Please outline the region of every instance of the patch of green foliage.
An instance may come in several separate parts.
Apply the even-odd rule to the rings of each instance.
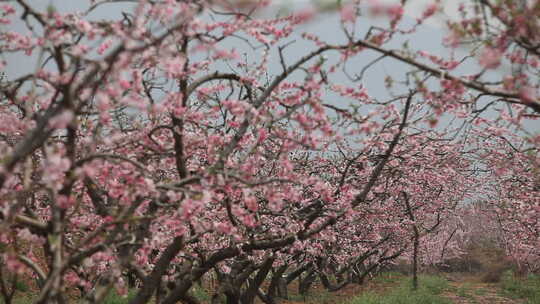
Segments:
[[[304,295],[293,293],[289,294],[289,295],[288,299],[292,301],[298,302],[313,303],[328,303],[332,302],[333,294],[330,292],[326,290],[322,289],[323,290],[313,290],[308,293],[309,294]]]
[[[105,299],[104,298],[103,304],[125,304],[129,303],[130,300],[134,298],[137,292],[137,290],[135,289],[129,290],[127,296],[125,296],[119,295],[114,289],[109,292],[109,293]]]
[[[459,297],[465,298],[469,298],[470,299],[474,297],[469,293],[470,291],[470,289],[468,287],[464,286],[457,288],[457,292],[456,292]]]
[[[501,293],[505,296],[513,298],[519,298],[526,299],[528,304],[540,304],[540,275],[530,274],[525,279],[516,277],[513,272],[508,271],[503,274],[501,282]]]
[[[15,283],[14,287],[16,291],[14,297],[12,301],[12,303],[17,304],[29,304],[33,302],[31,298],[29,297],[28,292],[30,289],[26,282],[20,280],[16,280]],[[0,304],[4,304],[4,300],[2,296],[0,296]]]
[[[415,291],[411,289],[412,284],[410,279],[401,279],[399,286],[396,287],[383,294],[377,294],[372,292],[368,292],[361,295],[348,302],[348,304],[451,304],[451,301],[441,296],[441,293],[449,289],[448,283],[444,278],[433,276],[423,275],[419,277],[419,288]]]
[[[130,300],[134,298],[138,290],[134,289],[129,291],[127,296],[118,295],[115,289],[111,290],[102,303],[103,304],[127,304]],[[29,304],[33,303],[35,299],[32,298],[36,295],[24,294],[20,294],[13,299],[13,304]],[[0,296],[0,304],[4,303],[3,298],[2,300]]]
[[[17,296],[13,299],[12,303],[15,304],[30,304],[34,303],[34,299],[32,297],[26,296]],[[0,295],[0,303],[3,304],[4,302],[3,298]]]
[[[383,272],[377,275],[373,280],[374,282],[385,283],[394,283],[400,281],[404,277],[401,273],[397,272],[387,271],[389,272]]]
[[[466,283],[461,286],[457,287],[450,287],[450,291],[456,293],[456,295],[462,298],[472,299],[474,298],[472,294],[471,295],[472,290],[470,284],[469,284]]]
[[[192,295],[200,302],[208,302],[212,299],[207,291],[207,290],[200,286],[196,284],[195,284],[192,289]]]
[[[475,290],[474,293],[479,296],[482,296],[486,294],[487,292],[487,290],[483,288],[479,288]]]
[[[16,289],[21,292],[27,292],[29,289],[28,285],[24,282],[19,280],[17,282],[16,280],[15,287]]]

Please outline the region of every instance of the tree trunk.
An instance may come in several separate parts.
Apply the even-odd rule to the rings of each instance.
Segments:
[[[281,296],[279,288],[280,282],[282,285],[285,281],[283,277],[283,275],[288,267],[288,265],[284,265],[280,267],[274,272],[273,271],[272,277],[269,288],[268,287],[267,298],[271,300],[270,301],[277,295]]]
[[[287,285],[288,287],[286,280],[282,279],[280,279],[278,283],[278,287],[277,292],[278,290],[278,296],[281,298],[288,300],[288,292]]]
[[[275,259],[274,257],[268,257],[260,267],[256,274],[255,278],[247,280],[249,283],[246,289],[241,296],[241,300],[242,304],[253,304],[260,286],[265,280],[268,274],[272,268],[272,265]]]
[[[411,207],[408,194],[404,192],[401,193],[404,195],[404,200],[406,208],[406,212],[412,222],[413,236],[413,258],[412,256],[413,262],[413,268],[412,273],[413,271],[412,290],[418,290],[418,278],[417,274],[418,270],[418,253],[420,237],[420,233],[418,228],[416,222],[412,207]]]
[[[304,279],[300,279],[299,288],[298,290],[300,295],[306,295],[309,291],[310,288],[312,284],[315,280],[316,278],[315,273],[315,269],[316,268],[312,267],[311,268]]]
[[[413,271],[412,269],[413,275],[412,286],[413,290],[417,290],[418,288],[418,259],[419,235],[418,230],[415,225],[414,227],[413,225],[414,229],[413,258]]]

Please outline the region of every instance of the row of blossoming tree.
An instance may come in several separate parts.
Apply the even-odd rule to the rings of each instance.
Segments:
[[[415,274],[419,265],[438,264],[459,255],[468,242],[471,227],[464,225],[464,217],[474,213],[481,218],[520,265],[536,271],[540,262],[538,149],[540,138],[525,127],[540,114],[538,95],[540,38],[538,1],[464,1],[457,21],[448,21],[447,47],[468,51],[462,59],[453,51],[446,57],[408,48],[392,49],[393,41],[411,36],[440,10],[438,1],[431,3],[413,24],[404,22],[404,6],[373,1],[336,1],[344,41],[335,45],[312,33],[302,33],[302,24],[318,17],[317,7],[306,7],[278,17],[269,17],[266,8],[272,1],[142,0],[124,9],[117,20],[97,20],[92,14],[120,1],[88,1],[79,12],[63,12],[51,5],[43,10],[26,0],[2,1],[0,23],[18,25],[18,31],[5,26],[0,32],[0,52],[18,54],[18,61],[34,61],[35,70],[1,83],[0,120],[0,291],[7,304],[16,297],[18,281],[33,278],[37,292],[35,303],[66,303],[74,292],[84,303],[100,303],[113,288],[120,293],[136,287],[132,303],[198,303],[192,292],[195,284],[211,276],[215,279],[212,302],[253,303],[256,298],[270,304],[287,295],[287,286],[296,279],[302,294],[317,280],[329,290],[338,290],[350,283],[360,283],[399,258],[410,259]],[[384,61],[403,63],[403,75],[386,81],[390,98],[373,98],[361,84],[372,67]],[[384,17],[388,24],[358,33],[356,23],[369,15]],[[310,45],[301,56],[289,56],[294,37]],[[374,59],[360,66],[354,60],[366,56]],[[253,60],[241,55],[241,49],[257,54]],[[465,65],[475,67],[469,75],[459,69]],[[481,199],[487,202],[472,208],[468,203]],[[2,62],[11,70],[21,62]]]

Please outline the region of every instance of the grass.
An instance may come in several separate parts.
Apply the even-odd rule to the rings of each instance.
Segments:
[[[510,271],[508,271],[503,274],[501,282],[501,291],[502,295],[512,298],[526,299],[528,304],[540,304],[540,275],[530,274],[527,278],[523,279],[517,277]]]
[[[468,298],[472,296],[469,293],[469,289],[467,287],[463,286],[462,286],[458,288],[457,289],[456,293],[459,297]]]
[[[401,274],[402,273],[389,271],[390,272],[385,272],[381,273],[374,278],[372,282],[385,283],[395,283],[403,279],[403,275]]]
[[[483,288],[477,288],[479,289],[475,289],[474,293],[476,294],[474,295],[482,296],[486,294],[487,292],[487,290]]]
[[[334,294],[324,289],[311,289],[309,293],[307,295],[303,295],[296,293],[290,293],[288,299],[291,301],[297,302],[314,303],[330,303],[335,296]]]
[[[207,291],[207,290],[200,286],[196,284],[192,287],[192,295],[200,302],[209,302],[211,299],[211,297]]]
[[[33,299],[28,295],[26,294],[29,292],[29,288],[27,284],[25,282],[18,280],[20,281],[16,281],[15,286],[15,287],[17,291],[15,295],[15,297],[12,302],[15,304],[29,304],[33,302]],[[0,304],[4,303],[3,297],[1,295],[0,298]]]
[[[127,296],[122,296],[117,293],[114,289],[109,292],[109,293],[105,299],[104,298],[103,304],[127,304],[131,299],[135,297],[137,290],[135,289],[129,290]]]
[[[127,304],[136,294],[137,290],[135,289],[129,291],[127,297],[119,295],[113,288],[101,304]],[[35,299],[35,295],[29,294],[25,294],[19,293],[13,300],[13,304],[29,304],[33,303]],[[0,295],[0,304],[4,304],[4,302]]]
[[[15,286],[16,289],[20,292],[28,292],[29,290],[29,288],[27,284],[22,281],[16,281]]]
[[[471,286],[468,284],[466,283],[461,286],[456,288],[455,289],[455,293],[460,297],[469,299],[473,299],[474,298],[471,293],[470,295],[471,290]]]
[[[413,291],[411,287],[412,284],[410,279],[402,277],[395,281],[399,281],[399,285],[383,294],[378,294],[371,292],[364,293],[348,302],[348,304],[451,304],[451,301],[441,296],[444,291],[449,289],[448,281],[443,278],[434,276],[421,275],[419,279],[419,290]]]
[[[35,302],[30,298],[24,297],[19,297],[15,299],[14,298],[12,303],[15,304],[31,304]],[[0,297],[0,303],[3,304],[4,304],[4,300]]]

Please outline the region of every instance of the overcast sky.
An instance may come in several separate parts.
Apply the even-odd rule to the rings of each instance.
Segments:
[[[336,35],[339,31],[339,20],[338,13],[334,11],[330,13],[322,14],[317,18],[311,22],[303,26],[303,31],[317,33],[323,40],[338,43],[344,41],[344,35]],[[444,33],[440,23],[434,17],[429,24],[429,28],[424,27],[421,34],[417,38],[415,42],[421,48],[427,47],[436,52],[445,52],[440,43],[441,37]],[[35,9],[46,12],[47,6],[52,5],[59,11],[64,12],[85,11],[89,6],[89,0],[42,0],[31,2]],[[14,78],[28,72],[34,69],[37,58],[36,54],[30,59],[20,54],[4,54],[3,56],[7,59],[8,65],[6,71],[10,78]],[[104,19],[117,19],[121,17],[121,11],[130,11],[134,4],[127,2],[115,3],[103,5],[89,16],[89,19],[97,20]],[[274,8],[277,12],[281,8],[297,8],[313,2],[320,3],[336,1],[334,0],[274,0]],[[415,17],[421,13],[430,0],[409,0],[405,6],[405,11],[408,16]],[[375,23],[383,21],[364,18],[357,24],[360,30],[364,29]],[[7,27],[11,30],[23,33],[27,31],[26,27],[23,22],[19,21]],[[456,1],[444,1],[454,5],[446,5],[444,9],[454,15],[456,5]],[[304,50],[303,46],[298,48],[290,47],[291,57],[295,57],[295,49]],[[399,2],[399,0],[380,0],[388,3],[395,2]]]
[[[407,39],[413,51],[422,50],[447,57],[450,51],[443,46],[442,39],[447,34],[442,20],[446,18],[457,18],[457,8],[461,1],[455,0],[442,0],[442,12],[433,18],[424,26],[420,27],[416,33],[402,37],[397,36],[391,43],[384,45],[388,48],[400,48],[402,43]],[[310,22],[304,25],[292,36],[288,40],[296,40],[294,44],[287,48],[286,60],[290,63],[304,55],[308,51],[314,48],[313,44],[305,41],[299,37],[299,32],[309,32],[317,34],[322,40],[332,43],[345,43],[345,37],[339,27],[339,13],[334,10],[320,15]],[[386,58],[371,68],[363,83],[373,97],[384,99],[389,97],[388,91],[384,85],[384,78],[388,75],[402,79],[404,75],[411,68],[406,65],[390,58]],[[37,66],[38,55],[36,51],[32,56],[28,57],[21,54],[2,54],[7,62],[6,72],[9,79],[34,71]],[[46,11],[48,5],[52,5],[60,12],[71,12],[85,10],[89,7],[89,0],[41,0],[32,2],[36,10]],[[134,4],[129,2],[122,2],[103,5],[88,17],[93,20],[108,19],[119,19],[122,11],[130,11]],[[405,17],[401,24],[406,28],[414,24],[416,17],[420,16],[426,7],[432,0],[407,0],[405,7]],[[319,4],[333,0],[274,0],[272,9],[266,14],[273,14],[285,8],[294,10],[314,2]],[[236,48],[253,62],[258,62],[260,54],[244,46],[237,41],[229,40],[224,45],[232,48]],[[370,26],[379,24],[386,25],[388,20],[382,18],[361,17],[357,25],[357,31],[364,34]],[[372,60],[378,56],[375,52],[366,51],[352,61],[350,67],[360,69]],[[473,58],[453,73],[464,74],[471,73],[479,68]],[[269,74],[273,75],[280,71],[278,61],[277,51],[274,50],[274,64],[270,64]],[[10,29],[19,32],[27,32],[26,26],[20,21],[8,26]],[[468,50],[455,50],[458,59],[468,54]],[[337,75],[334,81],[348,83],[347,78],[343,75]],[[388,4],[401,2],[399,0],[379,0]],[[222,69],[227,67],[218,64],[215,69]],[[407,92],[403,87],[402,92],[396,91],[397,95]],[[365,0],[369,2],[378,0]]]

